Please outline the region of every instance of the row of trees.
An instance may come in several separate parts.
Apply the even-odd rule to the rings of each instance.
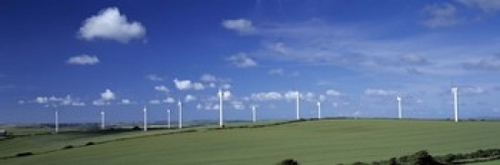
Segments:
[[[442,165],[461,164],[465,164],[479,162],[489,161],[496,160],[500,159],[500,149],[487,149],[485,150],[478,150],[474,152],[463,154],[449,154],[441,156],[432,156],[426,150],[419,151],[411,155],[402,156],[398,158],[394,157],[389,159],[390,160],[375,161],[371,163],[361,162],[356,162],[351,165]],[[298,161],[291,159],[286,159],[276,164],[278,165],[299,165]]]

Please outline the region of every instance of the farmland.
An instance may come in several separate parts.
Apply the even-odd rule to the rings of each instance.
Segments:
[[[500,148],[500,122],[486,121],[467,121],[456,123],[449,121],[410,120],[352,119],[339,119],[296,122],[273,126],[251,128],[215,129],[211,126],[190,128],[179,130],[157,130],[146,132],[125,132],[104,134],[97,132],[90,133],[77,131],[57,134],[37,135],[4,140],[0,141],[0,156],[5,159],[0,159],[0,164],[145,164],[273,164],[287,158],[292,158],[303,164],[325,164],[352,163],[358,161],[370,162],[413,153],[420,150],[426,150],[435,155],[444,155],[450,153],[462,153],[471,152],[479,149]],[[23,152],[34,152],[33,156],[5,158]],[[84,145],[93,141],[96,145]],[[73,147],[64,150],[69,144]]]

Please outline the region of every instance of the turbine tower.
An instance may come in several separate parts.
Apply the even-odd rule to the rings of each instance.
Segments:
[[[254,106],[252,106],[252,120],[255,124],[256,120],[256,107]]]
[[[179,121],[178,128],[181,129],[182,129],[182,103],[179,99],[178,102],[178,106],[179,112],[179,116],[178,123]]]
[[[219,98],[219,127],[222,128],[224,127],[223,118],[223,100],[224,94],[222,90],[220,88],[218,92]]]
[[[296,91],[296,119],[299,120],[300,118],[300,92],[298,91]]]
[[[144,117],[143,115],[144,120],[143,118],[144,123],[142,124],[144,124],[143,128],[144,126],[143,131],[147,131],[147,110],[146,105],[143,110],[144,115],[143,113]]]
[[[401,98],[398,94],[397,98],[398,106],[398,118],[401,119],[402,119],[402,96]]]
[[[167,109],[167,113],[168,117],[167,122],[167,128],[170,129],[171,127],[171,120],[170,122],[171,118],[170,109]]]
[[[101,111],[101,130],[105,130],[105,112],[103,111]]]
[[[458,122],[458,88],[456,87],[452,87],[451,90],[453,95],[454,107],[454,116],[455,122]]]
[[[59,118],[58,111],[56,108],[55,113],[55,133],[58,133],[59,131]]]
[[[321,102],[318,101],[317,103],[317,107],[318,109],[317,108],[318,112],[318,119],[321,119]]]

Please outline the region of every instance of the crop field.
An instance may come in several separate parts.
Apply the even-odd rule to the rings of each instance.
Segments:
[[[180,130],[155,130],[147,132],[141,132],[101,133],[71,132],[56,134],[39,135],[0,140],[0,164],[14,165],[19,164],[129,164],[215,164],[219,165],[248,164],[274,164],[282,160],[291,158],[304,165],[325,164],[352,163],[357,161],[370,162],[410,154],[420,150],[427,150],[433,155],[444,155],[450,153],[464,153],[474,151],[479,149],[500,148],[500,122],[486,121],[467,121],[456,123],[449,121],[406,120],[348,119],[294,122],[273,126],[250,128],[216,129],[212,126],[191,128]],[[22,157],[14,157],[17,153],[32,152],[36,155]],[[89,142],[95,142],[95,145],[84,145]],[[73,147],[63,149],[69,145]]]

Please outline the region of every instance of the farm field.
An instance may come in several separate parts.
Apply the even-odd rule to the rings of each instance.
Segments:
[[[45,135],[26,137],[0,141],[0,157],[15,155],[21,152],[35,152],[34,156],[0,159],[0,164],[100,164],[270,164],[274,164],[289,157],[303,164],[327,164],[350,163],[358,161],[368,162],[387,159],[404,155],[408,155],[420,150],[427,150],[433,155],[442,155],[450,153],[462,153],[471,152],[479,149],[500,148],[500,122],[493,122],[489,121],[479,122],[466,121],[457,123],[448,121],[404,120],[346,119],[344,120],[327,120],[296,122],[282,125],[257,128],[244,128],[217,130],[206,127],[194,128],[185,133],[168,134],[179,130],[162,130],[146,132],[130,132],[106,135],[75,133],[65,133],[54,135]],[[83,146],[90,141],[94,142],[107,141],[107,142],[89,146]],[[69,149],[62,149],[66,145],[82,146]],[[121,138],[125,140],[112,140]]]

